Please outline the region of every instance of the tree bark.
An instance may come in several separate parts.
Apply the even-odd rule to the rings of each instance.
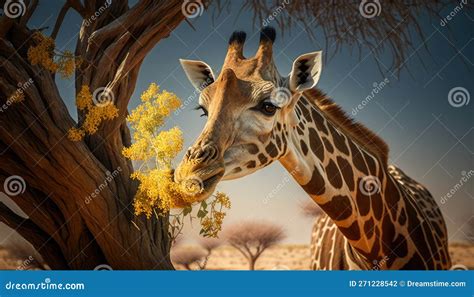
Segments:
[[[140,66],[148,52],[184,20],[181,10],[181,1],[160,1],[144,0],[129,9],[126,1],[113,1],[94,22],[89,19],[100,8],[104,1],[86,1],[85,7],[78,1],[68,0],[66,4],[84,17],[76,47],[76,55],[85,60],[76,71],[76,95],[84,84],[93,91],[106,86],[113,92],[119,116],[113,120],[104,122],[97,133],[80,142],[72,142],[66,136],[69,129],[77,125],[70,116],[57,88],[53,74],[38,66],[32,66],[27,60],[27,49],[34,44],[31,38],[34,31],[27,28],[20,19],[16,20],[1,18],[0,23],[9,25],[0,29],[0,107],[4,106],[0,113],[0,181],[12,175],[22,176],[26,183],[25,193],[10,198],[28,215],[27,219],[18,216],[4,205],[0,205],[0,221],[15,229],[35,247],[52,269],[92,269],[101,264],[108,264],[114,269],[173,269],[168,253],[170,246],[167,231],[167,218],[134,217],[132,203],[138,184],[129,178],[133,169],[131,162],[120,154],[124,146],[130,145],[130,133],[126,125],[127,105],[134,90]],[[24,89],[25,98],[23,102],[10,104],[8,98],[17,91],[19,84],[23,84],[31,79],[34,83]],[[106,179],[112,172],[119,173],[110,182]],[[82,123],[83,116],[80,112],[78,125]]]
[[[255,264],[257,259],[252,257],[249,257],[249,270],[255,270]]]

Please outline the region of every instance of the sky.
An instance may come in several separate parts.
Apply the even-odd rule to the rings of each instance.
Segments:
[[[426,39],[413,39],[414,48],[408,54],[405,63],[411,72],[402,69],[400,76],[380,74],[371,52],[362,52],[362,60],[353,48],[346,46],[332,58],[324,63],[318,86],[349,113],[373,92],[374,83],[379,83],[386,79],[387,83],[364,108],[355,113],[354,118],[374,131],[386,141],[390,148],[389,162],[399,167],[410,176],[427,187],[439,204],[446,220],[451,241],[465,238],[467,221],[474,219],[473,181],[469,179],[465,182],[461,181],[463,175],[474,169],[472,154],[474,149],[472,117],[474,102],[455,107],[448,102],[448,94],[453,88],[462,87],[470,94],[474,94],[473,84],[474,56],[473,27],[474,15],[462,9],[449,22],[451,31],[438,20],[420,16]],[[253,27],[251,16],[247,11],[237,16],[240,3],[235,1],[229,14],[224,13],[213,21],[211,13],[204,11],[202,15],[188,20],[194,25],[194,31],[185,21],[173,31],[170,37],[159,42],[146,58],[141,68],[138,80],[129,108],[134,108],[139,102],[139,95],[154,81],[162,88],[177,94],[183,101],[193,95],[194,91],[179,63],[180,58],[202,60],[209,64],[217,76],[226,54],[228,38],[234,30],[247,31],[247,37],[244,54],[251,57],[256,51],[260,26]],[[309,243],[313,220],[301,216],[300,204],[309,199],[306,194],[279,163],[275,163],[249,176],[237,180],[221,182],[217,189],[231,196],[232,206],[223,226],[248,219],[267,220],[283,226],[288,235],[286,243]],[[283,35],[278,34],[274,47],[274,59],[281,75],[289,73],[293,60],[300,55],[309,52],[327,49],[322,36],[318,30],[315,43],[301,27],[297,25]],[[169,119],[166,127],[179,126],[183,131],[187,148],[199,134],[205,122],[193,108],[198,104],[194,95],[181,112]],[[77,13],[69,11],[57,39],[57,47],[62,50],[74,50],[81,19]],[[29,24],[32,28],[49,26],[45,33],[50,33],[63,1],[40,1],[39,7]],[[57,75],[57,82],[61,93],[72,115],[76,117],[74,102],[74,79],[63,80]],[[195,238],[199,230],[187,227],[185,231],[186,238]],[[384,52],[380,60],[384,65],[391,65],[390,52]],[[447,16],[455,7],[446,7],[441,16]],[[335,48],[329,44],[327,56],[332,55]],[[425,67],[418,61],[417,54],[424,58]],[[430,48],[431,55],[424,48],[424,44]],[[454,194],[447,198],[446,194],[454,190]],[[371,21],[384,21],[376,18]]]

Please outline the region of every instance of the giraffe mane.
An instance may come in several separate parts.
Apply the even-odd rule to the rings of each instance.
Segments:
[[[306,99],[323,112],[332,123],[342,131],[346,133],[357,143],[369,152],[382,161],[385,167],[387,166],[389,150],[388,146],[385,141],[372,131],[362,124],[354,121],[343,109],[321,91],[317,89],[311,89],[303,93]]]

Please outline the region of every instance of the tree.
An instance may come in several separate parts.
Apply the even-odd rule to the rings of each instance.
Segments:
[[[199,243],[200,245],[207,253],[202,264],[202,269],[205,269],[207,265],[209,258],[211,255],[213,250],[214,250],[223,244],[222,240],[218,238],[207,237],[203,237],[199,239]]]
[[[302,214],[306,217],[311,218],[316,218],[320,216],[323,213],[320,207],[313,201],[309,200],[305,200],[305,202],[301,203],[300,206],[300,210]]]
[[[173,249],[171,253],[172,262],[178,265],[182,265],[186,270],[192,270],[191,265],[196,264],[199,270],[205,269],[205,265],[201,264],[205,261],[206,256],[206,252],[200,249],[192,248],[188,248],[178,247],[180,248]]]
[[[37,8],[39,0],[24,0],[25,5],[20,12],[7,9],[6,4],[14,1],[0,0],[5,13],[0,18],[0,162],[0,181],[18,175],[26,186],[13,200],[28,217],[21,216],[0,202],[0,221],[15,230],[32,244],[52,269],[91,269],[101,264],[107,264],[116,269],[172,269],[169,253],[168,218],[135,216],[132,205],[139,183],[129,178],[133,170],[132,162],[121,154],[122,149],[131,145],[131,136],[125,120],[129,101],[134,90],[140,67],[145,57],[157,43],[168,36],[186,18],[180,0],[140,0],[130,8],[127,0],[66,0],[58,15],[50,37],[56,39],[67,13],[72,10],[83,18],[74,53],[65,54],[79,57],[83,62],[74,69],[76,96],[86,86],[92,91],[105,90],[112,95],[117,113],[101,123],[97,132],[75,143],[66,137],[71,128],[80,126],[87,120],[83,110],[78,109],[78,123],[70,116],[56,84],[54,72],[28,62],[28,49],[38,44],[33,37],[45,28],[29,28],[28,22]],[[395,66],[403,66],[408,49],[418,45],[411,42],[414,37],[408,32],[413,28],[420,34],[417,18],[423,11],[435,16],[444,5],[457,1],[435,1],[419,0],[407,4],[400,1],[384,2],[382,13],[383,23],[361,18],[355,2],[348,5],[346,1],[291,1],[276,21],[282,30],[296,23],[305,27],[310,34],[312,26],[322,28],[324,35],[335,43],[337,49],[344,44],[366,46],[377,56],[384,54],[383,47],[388,46],[394,56]],[[241,8],[252,10],[260,23],[281,5],[280,1],[245,0]],[[210,3],[217,2],[213,7],[218,12],[224,10],[231,1],[188,1],[187,3],[202,5],[198,9],[207,9]],[[14,103],[9,99],[17,91],[23,95]]]
[[[116,269],[172,269],[169,253],[169,241],[167,231],[167,218],[153,218],[136,217],[131,206],[138,184],[130,178],[132,163],[122,155],[122,147],[131,145],[131,137],[125,121],[127,114],[127,106],[134,89],[140,67],[145,57],[157,42],[168,36],[185,18],[181,10],[182,0],[161,1],[143,0],[129,9],[128,1],[88,1],[70,0],[66,1],[57,18],[51,37],[56,38],[66,14],[71,8],[83,18],[74,55],[84,60],[75,71],[76,95],[84,85],[93,90],[106,87],[114,96],[114,103],[118,110],[117,117],[103,122],[97,132],[77,142],[70,141],[66,136],[70,129],[84,122],[84,114],[79,110],[79,123],[75,122],[69,114],[56,86],[54,73],[38,65],[30,65],[27,54],[29,48],[36,45],[33,35],[41,29],[31,29],[27,27],[28,20],[35,11],[38,1],[31,0],[24,15],[16,18],[2,16],[0,20],[0,105],[4,105],[19,84],[34,81],[23,90],[26,98],[17,104],[5,106],[0,118],[0,163],[0,181],[16,174],[24,179],[26,186],[23,193],[14,197],[15,203],[27,214],[28,218],[19,216],[4,204],[0,204],[0,220],[15,230],[32,244],[52,269],[91,269],[101,264],[107,264]],[[104,184],[111,173],[115,173],[112,181]],[[88,199],[98,188],[100,193],[92,199]],[[2,8],[6,1],[0,1]]]
[[[230,227],[225,232],[225,237],[231,246],[237,249],[248,261],[250,270],[255,270],[255,264],[258,259],[265,250],[283,240],[286,236],[282,228],[281,227],[270,223],[264,222],[247,221]]]

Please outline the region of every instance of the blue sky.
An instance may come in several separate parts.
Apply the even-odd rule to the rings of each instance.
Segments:
[[[406,70],[401,71],[400,76],[380,74],[371,52],[363,51],[360,58],[356,50],[347,46],[324,63],[321,77],[318,86],[349,113],[372,92],[374,84],[386,79],[390,82],[362,109],[354,117],[381,136],[390,146],[390,162],[397,165],[414,179],[427,186],[438,202],[460,181],[463,172],[468,172],[473,169],[473,160],[472,103],[458,107],[451,106],[448,101],[448,92],[455,87],[463,87],[473,95],[474,46],[472,29],[474,17],[463,10],[450,21],[451,31],[441,25],[439,19],[420,18],[426,39],[413,39],[414,50],[410,50],[405,62],[409,67],[410,73]],[[200,17],[190,19],[196,31],[184,22],[166,39],[161,41],[146,58],[142,66],[136,88],[129,107],[133,108],[138,104],[139,95],[152,82],[158,83],[162,88],[176,93],[183,101],[193,94],[193,90],[178,62],[179,58],[198,59],[206,61],[218,75],[226,52],[228,36],[235,30],[245,30],[248,35],[245,50],[246,56],[252,56],[257,47],[259,26],[253,28],[250,14],[244,12],[237,19],[235,14],[223,14],[212,22],[211,14],[205,11]],[[226,220],[226,224],[245,219],[263,219],[273,221],[284,226],[289,236],[286,242],[297,243],[308,243],[313,220],[301,217],[298,204],[309,199],[278,162],[252,175],[238,180],[221,183],[218,189],[231,195],[233,206]],[[293,60],[301,54],[327,48],[322,35],[317,30],[316,42],[310,40],[307,33],[297,25],[286,31],[284,38],[279,34],[274,46],[274,58],[281,74],[288,74]],[[463,238],[465,223],[473,217],[473,184],[470,179],[447,201],[440,205],[447,222],[450,236],[453,240]],[[179,114],[170,119],[168,127],[178,125],[184,132],[186,145],[191,144],[204,125],[205,118],[199,118],[199,111],[193,111],[198,101],[194,99]],[[74,50],[81,19],[76,12],[69,11],[57,40],[57,48]],[[62,1],[52,3],[43,1],[30,22],[31,27],[50,26],[45,32],[50,33]],[[58,77],[60,91],[72,115],[76,115],[74,104],[74,79],[62,80]],[[392,63],[389,51],[382,55],[380,62],[388,66]],[[326,55],[334,53],[335,47],[329,44]],[[454,7],[447,7],[440,15],[447,15]],[[186,234],[192,237],[198,230],[186,230]],[[419,62],[417,54],[424,58],[426,68]],[[236,1],[231,11],[238,11],[239,1]],[[431,49],[431,55],[424,50],[425,44]],[[273,193],[268,203],[263,202]],[[373,18],[374,22],[384,20]]]

